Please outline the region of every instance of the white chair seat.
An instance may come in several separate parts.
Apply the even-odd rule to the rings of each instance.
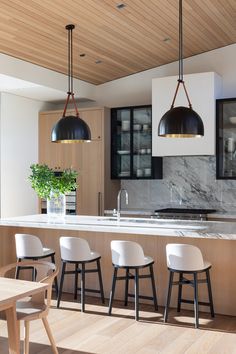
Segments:
[[[212,264],[210,262],[206,261],[203,260],[203,267],[196,269],[191,269],[191,272],[195,271],[199,272],[203,271],[212,266]],[[181,271],[185,272],[184,271],[188,272],[190,270],[185,268],[186,269],[184,269],[180,267],[177,268],[179,269],[175,268],[170,268],[177,271]]]
[[[87,253],[86,259],[80,259],[79,257],[67,259],[63,258],[64,261],[75,262],[84,262],[96,260],[97,258],[101,257],[100,253],[99,253],[95,251],[90,251],[88,255]]]
[[[133,267],[145,267],[150,264],[154,262],[152,257],[148,256],[144,256],[144,258],[143,262],[138,265],[131,264],[129,265],[130,264],[125,264],[123,267],[127,268],[128,266]],[[122,265],[120,265],[118,266],[122,268]]]
[[[204,266],[203,270],[204,270],[212,266],[213,265],[209,262],[208,261],[204,261]]]
[[[48,248],[43,248],[43,256],[45,257],[50,256],[50,255],[55,253],[56,252],[52,249]]]
[[[99,253],[95,251],[91,251],[91,258],[88,260],[94,260],[100,257],[101,257],[100,253]]]
[[[150,263],[154,262],[153,258],[149,256],[144,256],[145,264],[146,265],[150,264]]]
[[[144,254],[144,260],[141,265],[140,263],[137,267],[144,267],[154,262],[153,258],[149,256],[145,256]],[[132,264],[130,264],[130,267],[134,267],[134,265]],[[127,266],[129,265],[127,265],[127,264],[123,266],[127,268]],[[122,265],[119,265],[119,267],[122,267]],[[136,268],[136,265],[135,266]]]

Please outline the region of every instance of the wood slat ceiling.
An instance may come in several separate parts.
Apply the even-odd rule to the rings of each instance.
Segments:
[[[178,60],[178,0],[124,0],[125,8],[118,10],[116,6],[121,2],[113,0],[1,0],[0,23],[0,52],[13,56],[62,73],[67,73],[67,33],[64,26],[69,23],[73,23],[77,26],[74,32],[74,76],[90,83],[99,84]],[[183,0],[184,42],[184,56],[187,57],[231,44],[236,42],[236,0]],[[96,64],[97,59],[102,62]],[[84,57],[79,56],[84,53]]]

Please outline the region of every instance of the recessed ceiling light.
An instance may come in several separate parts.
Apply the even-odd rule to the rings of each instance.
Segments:
[[[81,53],[80,56],[81,57],[85,57],[87,55],[85,53]]]
[[[120,3],[116,5],[116,7],[119,11],[120,10],[126,7],[127,5],[123,3]]]
[[[103,63],[102,62],[102,60],[99,60],[99,59],[94,62],[97,64]]]

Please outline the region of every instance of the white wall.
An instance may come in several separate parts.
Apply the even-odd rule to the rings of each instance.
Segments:
[[[67,90],[68,80],[67,75],[62,74],[28,62],[0,53],[0,73],[6,75],[36,84],[42,86],[46,89],[49,88],[49,94],[53,94],[53,90],[58,91],[59,99],[61,99],[61,95],[59,91],[66,94]],[[74,81],[74,89],[75,93],[79,93],[79,96],[85,98],[94,100],[96,86],[91,84],[75,78]],[[32,94],[29,89],[26,88],[21,90],[22,92],[22,96],[31,97]],[[20,91],[18,95],[21,95]]]
[[[111,107],[114,107],[134,105],[151,104],[152,100],[152,79],[154,78],[174,75],[178,75],[178,63],[175,62],[170,64],[165,65],[120,79],[116,80],[97,86],[96,91],[96,105]],[[236,97],[236,44],[235,44],[205,53],[194,56],[184,60],[184,73],[188,74],[213,71],[219,74],[223,80],[223,87],[222,98],[229,97]]]
[[[0,173],[1,179],[0,183],[1,195],[1,217],[6,217],[22,215],[33,214],[38,212],[37,208],[38,204],[36,194],[32,189],[27,179],[30,173],[30,164],[38,162],[38,115],[39,111],[47,109],[54,109],[54,105],[10,94],[1,93],[0,138]]]

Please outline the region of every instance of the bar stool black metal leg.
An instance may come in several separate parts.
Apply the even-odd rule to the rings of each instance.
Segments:
[[[127,306],[128,304],[128,297],[129,281],[129,268],[126,268],[126,273],[125,288],[125,298],[124,305]]]
[[[173,271],[170,271],[169,278],[168,292],[167,296],[165,309],[164,316],[164,322],[167,322],[168,318],[168,314],[170,302],[171,298],[172,286],[173,281],[174,273]]]
[[[210,306],[211,316],[214,317],[215,317],[214,308],[212,293],[211,284],[209,269],[207,269],[206,272],[207,285],[208,289],[208,293]]]
[[[62,262],[62,269],[60,283],[58,294],[57,301],[57,308],[59,308],[61,299],[62,292],[63,286],[64,278],[66,267],[66,262]]]
[[[81,311],[84,312],[85,310],[85,265],[86,264],[82,263],[81,274]]]
[[[153,269],[153,265],[151,264],[149,268],[150,268],[150,273],[151,281],[152,285],[153,295],[154,306],[155,310],[158,310],[157,296],[156,291],[155,282]]]
[[[135,320],[138,321],[139,319],[139,269],[135,269]]]
[[[58,282],[57,277],[55,277],[54,282],[55,289],[56,295],[57,298],[58,296]],[[54,265],[55,263],[55,256],[53,255],[51,255],[51,260]]]
[[[108,314],[111,315],[112,309],[113,300],[114,296],[116,283],[117,273],[118,269],[115,267],[114,266],[114,270],[112,282],[112,288],[110,293],[109,306]]]
[[[98,259],[97,262],[98,275],[99,281],[100,291],[102,303],[105,303],[104,291],[103,286],[102,275],[101,270],[100,259]]]
[[[74,287],[74,300],[78,299],[77,298],[78,282],[78,272],[79,274],[78,267],[78,263],[75,263],[75,272]]]
[[[18,265],[16,268],[15,277],[15,279],[18,279],[19,278],[20,268]],[[17,262],[20,263],[21,261],[20,257],[19,259],[18,257]]]
[[[195,272],[193,273],[194,277],[194,303],[195,319],[195,328],[198,328],[199,326],[199,313],[198,296],[198,286],[197,273]]]
[[[183,273],[179,273],[179,279],[178,294],[178,301],[177,308],[177,312],[180,312],[181,308],[182,292],[182,287]]]
[[[32,267],[32,281],[34,281],[35,283],[37,276],[37,271],[36,267]],[[37,258],[33,258],[34,261],[38,261],[38,259]]]
[[[32,281],[35,282],[36,281],[36,277],[35,268],[33,268],[32,271]]]

